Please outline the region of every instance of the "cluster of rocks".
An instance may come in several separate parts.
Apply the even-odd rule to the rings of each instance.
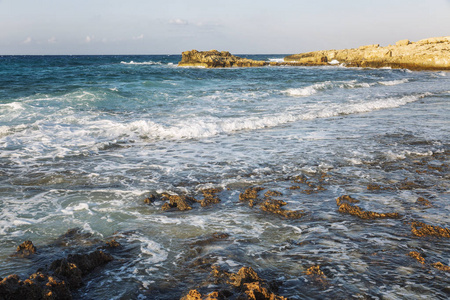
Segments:
[[[284,62],[273,62],[252,60],[235,56],[226,51],[220,52],[216,50],[206,51],[199,51],[195,50],[183,52],[179,66],[188,66],[212,68],[237,67],[252,67],[288,65],[297,66],[310,66],[333,65],[340,64],[349,67],[361,67],[380,68],[384,67],[397,68],[405,68],[413,70],[450,70],[450,36],[419,40],[415,43],[408,40],[402,40],[393,45],[382,47],[378,44],[369,45],[351,49],[318,51],[291,55],[284,58]]]
[[[282,195],[282,193],[275,191],[267,191],[264,195],[264,199],[260,199],[258,196],[258,192],[265,189],[261,187],[252,187],[247,189],[239,195],[239,201],[248,203],[249,207],[253,207],[257,206],[263,211],[279,215],[286,218],[293,219],[297,219],[302,217],[305,213],[301,210],[290,210],[282,208],[287,204],[284,200],[274,199],[271,197],[276,196],[277,197]]]
[[[184,195],[170,194],[166,192],[159,194],[152,194],[143,201],[147,204],[152,204],[157,201],[161,201],[165,203],[161,206],[161,210],[165,211],[173,209],[184,211],[191,210],[195,203],[200,203],[201,206],[204,207],[220,203],[221,201],[217,194],[223,189],[219,188],[202,189],[201,192],[203,195],[203,199],[198,200],[194,197],[188,195]]]
[[[378,44],[370,45],[352,49],[319,51],[292,55],[285,57],[284,61],[302,63],[306,65],[326,65],[331,63],[342,64],[351,67],[364,67],[379,68],[383,67],[400,68],[405,68],[415,70],[450,70],[450,36],[445,37],[429,38],[414,42],[407,40],[402,40],[393,45],[382,47]]]
[[[178,64],[178,66],[201,67],[209,68],[240,67],[259,67],[269,65],[269,62],[253,60],[232,55],[227,51],[220,52],[216,50],[206,51],[201,51],[194,50],[182,52],[182,60]]]
[[[426,263],[426,261],[422,254],[416,251],[410,251],[408,254],[408,255],[418,261],[420,264],[425,265]],[[448,266],[440,262],[436,262],[430,264],[432,267],[444,272],[450,272],[450,266]]]
[[[400,215],[397,213],[381,213],[369,211],[365,211],[353,203],[359,203],[359,200],[355,199],[348,195],[343,195],[336,199],[337,206],[339,207],[339,212],[343,213],[347,213],[358,217],[362,219],[367,219],[390,218],[400,218]]]
[[[10,275],[4,278],[0,278],[0,299],[16,299],[39,300],[43,299],[47,300],[59,299],[68,300],[72,299],[72,292],[77,289],[83,286],[83,277],[87,275],[99,267],[113,260],[111,255],[101,250],[96,250],[86,254],[70,254],[64,258],[54,260],[49,267],[41,268],[24,280],[21,280],[19,276],[15,274]],[[17,251],[12,256],[21,258],[30,257],[37,254],[37,249],[31,241],[26,241],[17,247]],[[113,239],[101,248],[114,248],[121,245]]]
[[[221,289],[202,295],[197,289],[190,290],[188,294],[180,299],[183,300],[219,300],[233,298],[231,299],[262,300],[288,300],[285,297],[277,295],[276,292],[278,285],[275,281],[270,283],[263,279],[250,267],[243,267],[236,273],[231,273],[221,270],[218,266],[213,266],[211,274],[214,279],[214,285],[221,286]]]

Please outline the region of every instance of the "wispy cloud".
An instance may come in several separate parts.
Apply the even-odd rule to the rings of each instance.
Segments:
[[[27,37],[22,43],[23,44],[30,44],[32,42],[32,38],[31,37]]]
[[[135,40],[142,40],[144,38],[144,34],[141,34],[137,36],[133,36],[132,39]]]
[[[178,25],[183,25],[181,26],[187,25],[190,23],[186,20],[180,19],[171,19],[169,22],[169,24]]]
[[[84,43],[90,43],[92,40],[93,42],[94,36],[88,36],[90,35],[86,36],[84,41],[86,42]]]
[[[57,41],[56,37],[53,36],[51,37],[46,41],[50,44],[54,44],[58,42]]]

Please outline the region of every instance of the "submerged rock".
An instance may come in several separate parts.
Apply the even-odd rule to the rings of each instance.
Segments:
[[[416,42],[411,42],[408,40],[402,40],[398,42],[394,46],[381,47],[377,44],[350,49],[317,51],[291,55],[284,58],[285,62],[294,62],[305,65],[328,65],[330,62],[335,61],[349,67],[362,67],[379,68],[383,67],[400,68],[404,68],[416,70],[450,70],[450,36],[426,39]]]

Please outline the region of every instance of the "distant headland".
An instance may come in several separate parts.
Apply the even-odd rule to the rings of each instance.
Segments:
[[[191,50],[182,53],[182,59],[178,65],[211,68],[242,67],[254,67],[287,65],[292,66],[309,66],[342,65],[348,67],[379,68],[389,67],[392,68],[404,68],[414,70],[450,70],[450,36],[442,37],[429,38],[413,42],[406,40],[399,41],[394,45],[382,47],[378,44],[363,46],[357,48],[338,50],[327,50],[296,54],[285,57],[283,62],[273,62],[254,60],[235,56],[226,51],[220,52],[216,50],[206,51]]]

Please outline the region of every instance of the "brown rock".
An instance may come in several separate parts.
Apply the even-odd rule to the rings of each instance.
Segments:
[[[180,299],[181,300],[201,300],[203,299],[201,293],[196,290],[190,290],[188,294]]]
[[[36,248],[31,241],[27,240],[18,246],[16,252],[13,256],[22,257],[27,257],[31,255],[36,253]]]
[[[239,195],[239,201],[243,202],[247,201],[256,200],[258,197],[258,192],[264,190],[264,188],[260,187],[253,187],[246,189],[244,192]]]
[[[81,287],[83,283],[82,278],[82,271],[78,268],[76,264],[68,262],[66,259],[62,259],[54,261],[50,267],[51,270],[53,270],[55,275],[68,281],[68,283],[71,289],[75,289]]]
[[[41,273],[35,273],[22,282],[17,275],[11,275],[3,279],[0,283],[0,299],[24,299],[28,300],[55,299],[68,300],[72,299],[71,292],[65,282],[51,276]]]
[[[417,203],[424,206],[429,207],[433,206],[432,205],[430,201],[422,197],[420,197],[417,199]]]
[[[339,212],[343,213],[347,213],[358,217],[362,219],[367,219],[388,218],[400,218],[400,215],[397,213],[379,213],[370,211],[366,211],[362,210],[359,206],[353,205],[351,205],[347,203],[344,203],[339,206]]]
[[[412,251],[408,253],[408,257],[409,256],[415,259],[421,263],[421,264],[425,264],[425,260],[421,255],[420,253],[415,251]]]
[[[337,205],[339,206],[344,203],[359,203],[360,201],[348,195],[345,195],[338,197],[336,200]]]
[[[442,262],[437,262],[432,264],[433,267],[438,269],[442,271],[449,272],[450,272],[450,267],[441,263]]]
[[[236,56],[232,55],[227,51],[220,52],[216,50],[204,51],[190,50],[192,51],[186,51],[182,53],[182,60],[178,64],[178,66],[189,66],[210,68],[227,67],[257,67],[266,66],[270,64],[265,61],[257,61]]]
[[[200,202],[202,207],[205,207],[213,204],[217,204],[221,202],[221,200],[217,197],[217,193],[221,192],[223,190],[219,188],[211,188],[209,189],[205,189],[201,191],[204,197],[204,199]]]
[[[401,68],[405,68],[417,70],[450,70],[450,36],[425,39],[414,43],[407,40],[398,41],[395,46],[379,47],[377,45],[365,46],[354,49],[332,50],[320,51],[290,55],[284,58],[285,62],[294,62],[305,65],[328,65],[327,61],[336,60],[345,65],[351,67],[367,67],[378,68],[382,67]]]
[[[450,229],[437,226],[429,225],[426,224],[422,222],[417,221],[413,221],[411,224],[411,228],[412,232],[414,235],[419,237],[430,236],[443,237],[450,238]]]
[[[287,203],[281,200],[267,199],[260,206],[261,210],[268,212],[277,214],[290,219],[296,219],[300,218],[304,215],[304,211],[296,211],[284,209],[281,207],[287,204]]]
[[[164,199],[168,199],[170,203],[166,203],[162,206],[161,210],[167,210],[171,208],[176,208],[181,211],[191,210],[192,208],[190,205],[198,201],[195,198],[183,195],[167,195],[169,196]]]

